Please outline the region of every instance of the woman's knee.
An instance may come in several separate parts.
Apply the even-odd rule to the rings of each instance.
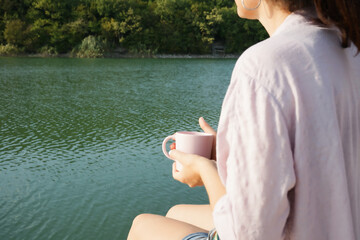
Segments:
[[[212,210],[210,206],[211,205],[206,204],[202,205],[182,204],[178,205],[176,205],[170,208],[167,213],[166,217],[183,222],[196,226],[203,229],[208,230],[212,229],[214,226],[212,218]]]
[[[146,228],[150,225],[152,225],[148,223],[151,223],[151,214],[140,214],[133,219],[132,225],[129,234],[129,238],[127,239],[142,239],[141,237],[142,233],[146,232],[147,230]]]
[[[135,217],[133,221],[133,226],[140,227],[146,227],[146,225],[151,224],[152,220],[151,221],[153,214],[149,214],[143,213],[145,214],[141,214]]]
[[[177,205],[176,205],[170,208],[167,213],[166,216],[167,217],[175,219],[177,219],[179,216],[183,211],[183,209],[185,205],[181,204]]]

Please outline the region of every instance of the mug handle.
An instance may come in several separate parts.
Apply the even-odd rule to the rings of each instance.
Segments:
[[[170,139],[174,138],[174,135],[171,135],[167,137],[163,140],[162,147],[162,149],[164,154],[167,158],[171,159],[169,153],[168,153],[166,148],[166,144]]]

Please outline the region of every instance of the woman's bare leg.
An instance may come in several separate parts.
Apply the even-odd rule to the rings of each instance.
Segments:
[[[183,204],[181,205],[177,205],[171,208],[168,212],[166,216],[173,219],[180,221],[185,222],[198,227],[209,231],[214,228],[212,213],[212,209],[211,209],[210,205],[187,205]]]
[[[203,229],[187,223],[166,217],[158,215],[148,214],[141,214],[134,219],[133,224],[131,228],[127,239],[130,240],[182,240],[186,236],[192,233],[199,232],[207,232],[207,230]]]

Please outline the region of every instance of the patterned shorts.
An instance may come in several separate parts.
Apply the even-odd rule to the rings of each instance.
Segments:
[[[185,237],[183,240],[220,240],[219,236],[217,234],[216,230],[214,229],[208,233],[200,232],[191,234]]]

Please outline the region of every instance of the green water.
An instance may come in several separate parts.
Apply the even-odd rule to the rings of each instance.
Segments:
[[[224,95],[236,60],[232,59],[80,59],[0,58],[0,239],[116,239],[125,240],[133,218],[143,212],[165,214],[170,206],[181,203],[207,203],[207,197],[204,188],[190,188],[173,180],[171,176],[171,162],[161,153],[161,143],[164,137],[178,130],[200,130],[197,123],[198,117],[204,116],[212,126],[216,127]]]

